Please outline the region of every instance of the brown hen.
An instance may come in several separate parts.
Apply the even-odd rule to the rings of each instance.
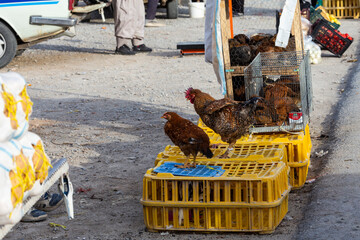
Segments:
[[[288,114],[293,111],[296,112],[300,111],[296,104],[295,100],[299,93],[295,93],[292,89],[288,87],[284,84],[275,82],[274,84],[269,85],[264,88],[265,100],[269,102],[272,105],[276,112],[277,117],[276,124],[280,126],[281,125],[288,119]]]
[[[226,151],[221,157],[228,157],[229,151],[236,142],[236,140],[247,134],[250,126],[254,123],[253,117],[257,102],[259,98],[253,98],[245,102],[237,102],[226,98],[217,100],[208,94],[203,92],[198,89],[189,88],[186,92],[186,98],[193,104],[195,110],[203,122],[216,133],[220,135],[223,142],[230,143]]]
[[[209,138],[205,132],[201,128],[194,124],[190,121],[181,117],[174,112],[167,112],[163,114],[162,118],[166,119],[167,121],[164,127],[165,134],[169,137],[174,144],[179,147],[186,157],[184,165],[177,167],[182,167],[186,168],[191,167],[196,167],[196,158],[199,151],[208,158],[214,157],[209,147],[210,142]],[[192,165],[188,163],[190,156],[190,154],[194,157]]]
[[[263,99],[261,99],[258,103],[255,112],[255,116],[256,124],[261,125],[268,126],[272,126],[278,120],[278,116],[276,110],[273,105],[274,104],[270,104],[267,100]]]

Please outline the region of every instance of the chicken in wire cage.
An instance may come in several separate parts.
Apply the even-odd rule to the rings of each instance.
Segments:
[[[245,80],[244,76],[232,76],[233,89],[234,99],[236,101],[246,101],[245,88]]]
[[[245,68],[244,85],[245,83],[245,99],[249,99],[255,96],[261,97],[261,101],[259,101],[255,113],[255,125],[251,132],[297,131],[303,130],[309,121],[309,117],[312,106],[312,97],[311,78],[309,58],[308,54],[304,54],[301,52],[282,52],[278,53],[260,53],[249,66]]]
[[[231,66],[248,66],[260,52],[275,52],[296,51],[295,40],[294,36],[290,37],[288,46],[285,48],[275,46],[275,44],[279,22],[279,12],[284,6],[286,0],[256,0],[252,1],[236,0],[232,0],[233,22],[233,31],[235,36],[231,39],[229,39],[229,49]]]
[[[276,47],[275,44],[276,39],[276,35],[266,34],[260,34],[262,33],[253,35],[249,38],[244,34],[240,34],[236,35],[233,39],[229,39],[230,62],[232,66],[245,66],[249,65],[260,52],[279,52],[294,51],[296,50],[295,45],[295,36],[290,37],[288,46],[286,48]]]

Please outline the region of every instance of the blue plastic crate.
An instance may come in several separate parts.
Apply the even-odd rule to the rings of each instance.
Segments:
[[[219,166],[215,166],[197,165],[196,168],[179,168],[174,166],[177,165],[184,165],[181,163],[170,162],[166,162],[160,166],[155,168],[154,171],[156,173],[170,173],[175,176],[199,177],[220,177],[225,171]]]

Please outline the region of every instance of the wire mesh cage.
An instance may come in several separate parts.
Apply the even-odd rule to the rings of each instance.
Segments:
[[[232,34],[225,34],[228,36],[235,36],[228,39],[229,62],[230,68],[226,73],[232,73],[227,75],[227,81],[231,81],[232,90],[230,96],[235,100],[241,101],[245,100],[242,89],[244,85],[244,68],[250,64],[260,52],[277,52],[302,51],[299,46],[302,46],[302,39],[298,37],[296,29],[301,29],[299,11],[296,12],[298,18],[294,17],[293,31],[286,48],[276,47],[275,43],[282,10],[285,4],[285,0],[256,0],[252,1],[236,0],[232,0],[232,5],[231,12],[232,16],[229,30]]]
[[[245,98],[248,99],[255,96],[261,97],[258,103],[254,118],[254,127],[249,130],[253,133],[266,132],[297,131],[304,130],[310,119],[310,113],[312,110],[312,96],[311,73],[309,56],[308,52],[304,53],[295,51],[293,52],[269,53],[260,53],[249,66],[245,68],[244,78],[245,84]]]
[[[276,32],[276,12],[283,8],[286,0],[254,0],[250,1],[240,0],[232,0],[233,26],[234,31],[234,35],[241,33],[245,33],[248,37],[254,34],[262,33],[275,34]]]

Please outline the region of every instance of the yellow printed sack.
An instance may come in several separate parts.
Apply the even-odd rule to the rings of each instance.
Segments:
[[[24,150],[25,155],[31,159],[32,161],[33,166],[35,174],[35,181],[39,180],[41,185],[43,183],[46,178],[47,178],[48,174],[49,167],[52,167],[49,159],[45,152],[43,142],[42,142],[40,137],[34,133],[30,132],[27,132],[19,141],[22,146]]]
[[[0,216],[11,214],[14,209],[18,205],[22,203],[25,191],[31,188],[34,183],[35,179],[34,171],[31,166],[28,158],[26,158],[23,154],[19,143],[13,140],[0,144],[0,182],[1,180],[0,189]]]
[[[25,80],[20,74],[13,72],[7,72],[9,73],[0,74],[2,80],[3,86],[3,92],[5,92],[9,95],[12,95],[16,104],[15,118],[17,123],[15,132],[13,138],[15,139],[19,139],[25,134],[28,129],[28,124],[29,118],[32,112],[32,106],[33,104],[30,99],[27,93],[26,87],[27,85]]]

